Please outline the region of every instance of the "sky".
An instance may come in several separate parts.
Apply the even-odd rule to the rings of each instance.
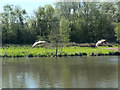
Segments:
[[[33,11],[38,9],[39,6],[43,6],[47,4],[49,4],[53,6],[54,7],[55,2],[60,1],[60,2],[64,0],[1,0],[0,1],[0,13],[3,12],[3,6],[7,4],[13,5],[17,6],[15,5],[19,5],[21,8],[26,10],[29,15],[33,14]],[[74,2],[82,1],[80,0],[65,0],[66,2],[73,1],[71,2],[75,1]],[[103,1],[113,1],[115,0],[101,0]],[[90,0],[82,0],[83,1],[92,1]],[[93,1],[102,1],[100,0],[92,0]],[[120,0],[116,0],[116,1],[120,1]]]
[[[47,4],[49,4],[53,6],[54,8],[54,5],[56,1],[57,0],[0,0],[0,13],[3,12],[3,6],[7,4],[14,5],[16,6],[17,5],[21,7],[21,8],[26,10],[28,14],[32,14],[34,10],[37,10],[39,6],[43,6]]]

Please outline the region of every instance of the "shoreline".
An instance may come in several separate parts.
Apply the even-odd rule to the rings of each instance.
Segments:
[[[92,53],[89,55],[86,53],[70,53],[72,54],[62,53],[60,55],[60,53],[56,56],[59,57],[67,57],[80,56],[80,57],[85,56],[120,56],[120,52],[116,51],[117,52],[111,52],[103,54],[105,53],[97,53],[99,54]],[[7,55],[3,55],[1,56],[0,54],[0,58],[15,58],[26,57],[30,58],[31,57],[56,57],[55,53],[54,55],[48,55],[50,54],[46,55],[42,55],[38,54],[38,55],[29,54],[28,56],[22,55],[18,55],[14,56],[10,55],[5,54]]]

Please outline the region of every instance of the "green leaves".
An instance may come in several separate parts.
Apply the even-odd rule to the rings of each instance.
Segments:
[[[119,6],[120,6],[119,2],[58,2],[54,7],[50,5],[41,6],[33,13],[35,14],[30,16],[32,17],[29,17],[26,11],[27,10],[22,9],[20,6],[6,5],[3,7],[4,11],[0,16],[2,23],[3,44],[4,43],[12,43],[21,44],[28,43],[32,43],[37,40],[42,40],[60,42],[68,42],[70,41],[79,43],[92,42],[92,43],[102,38],[104,38],[108,41],[115,42],[115,32],[118,41],[119,35],[118,30],[119,26],[116,27],[116,29],[115,29],[115,25],[112,24],[114,23],[118,23],[120,20],[120,10]]]
[[[120,44],[120,23],[117,23],[117,25],[115,29],[115,34],[116,32],[115,36],[117,37],[117,40]]]
[[[70,31],[69,22],[66,18],[65,20],[65,17],[62,17],[60,21],[60,33],[61,41],[65,42],[66,43],[70,41],[69,35],[70,37]]]

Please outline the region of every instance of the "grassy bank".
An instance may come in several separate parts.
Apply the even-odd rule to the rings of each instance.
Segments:
[[[1,48],[2,52],[0,56],[3,57],[54,57],[55,55],[55,48],[46,47],[48,48],[41,47],[37,48],[38,47],[31,48],[33,47],[21,46],[8,46],[10,47],[5,47]],[[95,56],[110,55],[120,55],[120,52],[116,51],[113,49],[109,49],[110,47],[104,46],[99,46],[98,48],[84,47],[79,47],[76,46],[72,47],[65,47],[61,48],[63,49],[59,48],[58,55],[59,57],[64,56],[85,56],[83,55],[87,56],[85,55],[90,56]],[[113,46],[115,47],[112,47],[113,48],[117,48],[117,46]]]

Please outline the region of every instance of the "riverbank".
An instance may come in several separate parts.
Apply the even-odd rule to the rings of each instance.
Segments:
[[[23,46],[25,45],[21,46],[17,45],[18,46],[13,46],[5,47],[1,48],[2,53],[1,53],[0,57],[54,57],[56,56],[55,52],[55,48],[53,47],[34,47],[34,48],[27,46]],[[119,47],[115,46],[111,47],[105,46],[100,46],[96,48],[88,47],[83,47],[73,46],[71,47],[66,47],[60,48],[59,47],[57,56],[59,57],[66,56],[107,56],[120,55],[119,49],[118,51],[117,48]]]

